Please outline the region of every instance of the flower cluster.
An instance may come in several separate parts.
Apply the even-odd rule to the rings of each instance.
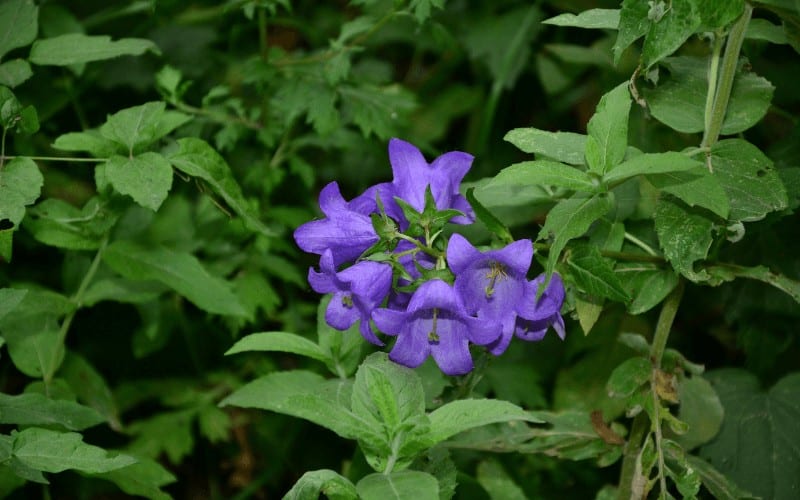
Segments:
[[[393,181],[373,186],[349,202],[343,198],[336,182],[329,183],[320,193],[320,207],[325,217],[302,225],[293,233],[298,246],[305,251],[320,255],[319,271],[311,268],[307,279],[315,292],[333,295],[325,314],[326,323],[343,331],[358,322],[362,336],[374,345],[384,345],[372,327],[397,338],[389,358],[408,367],[418,367],[430,354],[444,373],[451,375],[466,374],[474,368],[469,349],[470,343],[484,346],[493,355],[503,354],[514,336],[527,341],[541,340],[551,325],[563,340],[565,332],[560,310],[564,299],[564,288],[560,276],[527,278],[533,255],[532,241],[525,239],[512,242],[503,248],[481,251],[456,232],[448,240],[441,234],[445,223],[470,224],[475,220],[475,212],[459,190],[461,181],[471,166],[473,156],[462,152],[446,152],[429,164],[415,145],[393,138],[389,144],[389,157],[393,172]]]

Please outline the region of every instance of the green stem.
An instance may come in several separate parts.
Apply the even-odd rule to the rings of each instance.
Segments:
[[[424,245],[420,242],[414,238],[398,232],[395,236],[400,239],[407,241],[413,244],[420,250],[434,257],[438,258],[442,256],[442,254],[434,249]]]
[[[717,82],[720,59],[723,45],[724,37],[721,33],[716,32],[711,35],[714,37],[713,42],[711,60],[708,76],[708,85],[705,109],[705,117],[704,130],[709,130],[717,87]]]
[[[658,253],[651,247],[643,241],[629,233],[625,231],[624,238],[640,248],[650,255],[656,257],[658,256]]]
[[[49,388],[57,368],[58,357],[62,352],[68,331],[77,312],[82,306],[84,296],[98,269],[109,240],[108,232],[104,237],[87,272],[80,284],[78,289],[71,299],[73,306],[72,310],[67,314],[62,323],[58,335],[56,345],[47,368],[47,372],[43,373],[43,378],[46,388]]]
[[[0,170],[2,170],[4,163],[5,159],[12,159],[15,157],[5,157],[5,144],[7,132],[7,128],[3,128],[2,134],[0,137]]]
[[[664,302],[659,316],[651,346],[650,356],[655,368],[660,368],[662,358],[673,322],[679,306],[684,290],[684,281],[681,279],[676,287],[667,297]]]
[[[649,420],[645,412],[641,411],[634,419],[629,437],[623,449],[623,461],[617,498],[620,500],[631,500],[633,491],[633,482],[636,477],[637,459],[640,452],[641,446],[649,430]]]
[[[266,62],[268,60],[269,48],[267,42],[267,24],[266,7],[260,7],[258,10],[258,22],[259,44],[259,48],[262,59]]]
[[[708,124],[700,147],[711,148],[717,141],[721,131],[736,73],[740,52],[746,29],[752,14],[752,6],[746,3],[744,12],[731,28],[726,45],[712,107],[709,118],[705,117]],[[709,85],[714,84],[710,80]],[[708,165],[710,166],[710,159]]]

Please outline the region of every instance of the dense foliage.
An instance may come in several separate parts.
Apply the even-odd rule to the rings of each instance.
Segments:
[[[522,1],[406,0],[297,1],[275,0],[85,2],[0,0],[0,496],[58,498],[349,498],[797,498],[800,493],[800,341],[800,258],[794,249],[800,202],[800,2],[793,0]]]

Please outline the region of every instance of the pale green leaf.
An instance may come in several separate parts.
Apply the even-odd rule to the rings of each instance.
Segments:
[[[322,495],[331,500],[357,500],[356,488],[351,481],[332,470],[326,469],[305,472],[289,491],[283,496],[283,500],[316,500]]]
[[[787,44],[788,42],[786,34],[781,26],[772,23],[765,19],[757,18],[749,20],[745,34],[745,38],[756,40],[760,40],[767,41],[774,44]]]
[[[135,202],[156,212],[165,199],[172,186],[172,167],[165,157],[157,153],[146,152],[132,157],[112,156],[105,165],[105,174],[107,179],[118,193],[131,196]]]
[[[32,70],[28,62],[22,59],[14,59],[0,64],[0,84],[8,87],[13,88],[28,80],[33,74]]]
[[[514,421],[541,422],[537,417],[518,406],[506,401],[490,399],[466,399],[453,401],[435,410],[430,414],[431,432],[431,440],[435,443],[441,442],[461,432],[478,427],[495,423]]]
[[[153,500],[171,500],[171,496],[160,488],[176,481],[175,476],[156,461],[151,459],[136,456],[137,462],[125,467],[104,473],[92,474],[93,477],[110,481],[117,485],[121,490],[129,495],[140,496]]]
[[[632,396],[639,388],[650,380],[653,367],[649,359],[642,357],[635,357],[627,360],[613,370],[606,385],[606,389],[610,397],[617,398],[626,398]]]
[[[587,136],[571,132],[553,132],[531,128],[518,128],[510,130],[503,138],[526,153],[533,153],[572,165],[585,165],[585,148]]]
[[[628,313],[635,315],[642,314],[659,304],[678,284],[678,276],[673,270],[660,269],[652,265],[636,263],[619,263],[616,272],[627,292],[633,299],[628,305]]]
[[[699,446],[708,442],[716,436],[722,424],[724,412],[721,402],[716,392],[709,382],[701,376],[696,375],[691,377],[684,377],[679,380],[678,387],[678,396],[680,403],[677,417],[688,425],[688,430],[683,434],[672,437],[685,451],[690,451]]]
[[[104,421],[104,417],[95,410],[72,401],[48,399],[45,395],[37,393],[27,393],[14,396],[0,393],[0,424],[61,426],[67,430],[83,430],[96,425]]]
[[[89,473],[102,473],[121,468],[135,463],[136,459],[128,455],[118,454],[111,455],[104,449],[84,443],[80,434],[71,432],[65,433],[40,428],[32,427],[19,432],[14,436],[13,453],[16,458],[29,467],[43,471],[56,473],[71,469]]]
[[[517,163],[503,169],[487,184],[486,189],[509,186],[523,187],[534,186],[556,186],[574,190],[587,191],[594,191],[598,183],[587,174],[579,169],[557,162],[546,160],[536,160]]]
[[[23,289],[3,288],[0,291],[0,320],[15,309],[20,303],[28,292],[28,290]]]
[[[665,2],[660,2],[666,10],[660,19],[651,21],[642,50],[642,62],[647,70],[657,62],[676,51],[701,25],[701,16],[694,1],[678,1],[669,3],[669,8]]]
[[[361,360],[361,353],[365,342],[359,331],[360,322],[356,322],[346,331],[338,330],[328,325],[325,319],[325,312],[332,296],[328,294],[321,299],[317,311],[317,329],[319,346],[328,360],[326,364],[332,373],[342,378],[348,377],[354,373],[358,367]]]
[[[114,41],[108,36],[89,36],[78,33],[71,33],[49,38],[37,40],[31,48],[29,59],[35,65],[47,65],[64,66],[114,58],[125,55],[141,55],[148,51],[160,54],[158,47],[150,40],[135,38],[125,38]]]
[[[620,9],[606,9],[596,8],[583,11],[577,15],[569,13],[563,13],[557,16],[542,21],[542,23],[559,26],[574,27],[592,29],[617,29],[620,21]]]
[[[122,430],[122,425],[119,416],[119,411],[113,394],[108,384],[101,374],[82,356],[74,352],[68,351],[57,375],[65,380],[81,402],[96,410],[114,430]]]
[[[124,277],[133,280],[149,280],[161,282],[185,297],[199,308],[214,314],[241,316],[246,313],[227,282],[216,276],[211,275],[194,256],[162,247],[149,248],[129,241],[116,241],[108,246],[103,255],[106,264]]]
[[[628,119],[631,102],[627,81],[619,85],[604,95],[598,104],[595,113],[590,120],[587,126],[588,135],[585,152],[586,160],[590,170],[602,175],[609,171],[623,160],[627,149]]]
[[[97,198],[90,199],[82,209],[75,207],[64,201],[56,198],[48,198],[29,209],[23,224],[26,230],[31,233],[36,240],[47,245],[74,250],[90,250],[99,248],[105,236],[117,220],[117,214],[111,211],[106,203],[101,201]]]
[[[611,263],[603,257],[597,247],[588,245],[580,245],[568,251],[566,262],[567,266],[570,271],[569,275],[583,292],[595,297],[605,297],[616,301],[625,302],[630,301],[630,297],[617,276]]]
[[[162,125],[165,115],[165,102],[150,102],[137,106],[124,109],[108,117],[105,123],[99,129],[101,136],[125,147],[125,152],[130,156],[142,150],[169,132],[169,127]]]
[[[676,197],[691,207],[698,206],[711,211],[727,220],[730,212],[730,203],[727,194],[720,183],[720,178],[711,173],[703,166],[685,171],[660,174],[650,174],[646,176],[647,180],[657,188]]]
[[[409,470],[405,470],[388,474],[375,473],[364,477],[357,483],[356,489],[360,499],[367,500],[439,500],[439,487],[435,477],[425,472]]]
[[[6,0],[0,3],[0,60],[7,53],[13,49],[25,46],[34,41],[36,37],[38,29],[38,13],[39,9],[33,0]]]
[[[634,157],[614,167],[604,175],[603,180],[608,183],[616,182],[636,175],[653,174],[660,174],[674,172],[680,172],[702,167],[702,163],[678,152],[666,152],[664,153],[658,153],[642,154]]]
[[[269,331],[250,334],[237,341],[224,355],[227,355],[251,351],[270,351],[285,352],[297,354],[321,361],[328,361],[328,358],[318,345],[299,335],[291,333],[278,331]]]
[[[72,132],[60,135],[56,139],[52,145],[53,148],[66,151],[81,151],[90,153],[93,156],[99,158],[106,158],[116,153],[120,153],[124,152],[122,146],[113,141],[102,136],[98,130],[88,130],[83,132]]]
[[[648,15],[649,8],[648,3],[640,0],[623,0],[620,11],[620,17],[618,25],[618,35],[612,50],[614,54],[614,64],[618,63],[623,52],[635,41],[647,33],[651,25]]]
[[[676,200],[665,197],[658,200],[654,215],[655,227],[659,242],[664,255],[678,272],[693,281],[700,281],[708,278],[708,274],[704,271],[695,272],[694,263],[707,257],[713,238],[714,222],[703,214],[682,204]]]
[[[42,175],[34,161],[27,157],[17,157],[7,162],[0,170],[0,221],[7,220],[16,226],[21,222],[25,215],[25,207],[35,202],[40,195],[44,180]]]

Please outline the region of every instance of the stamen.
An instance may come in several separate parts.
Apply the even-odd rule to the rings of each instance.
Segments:
[[[436,331],[437,327],[438,312],[438,308],[433,308],[432,325],[432,329],[428,334],[428,338],[429,342],[435,344],[439,344],[440,338]]]
[[[352,308],[354,304],[353,305],[353,300],[351,295],[349,294],[345,294],[341,296],[342,305],[347,308]]]
[[[489,284],[484,290],[486,297],[490,299],[493,294],[495,285],[499,276],[502,280],[508,276],[503,265],[495,261],[490,263],[490,269],[485,277],[490,280]]]

